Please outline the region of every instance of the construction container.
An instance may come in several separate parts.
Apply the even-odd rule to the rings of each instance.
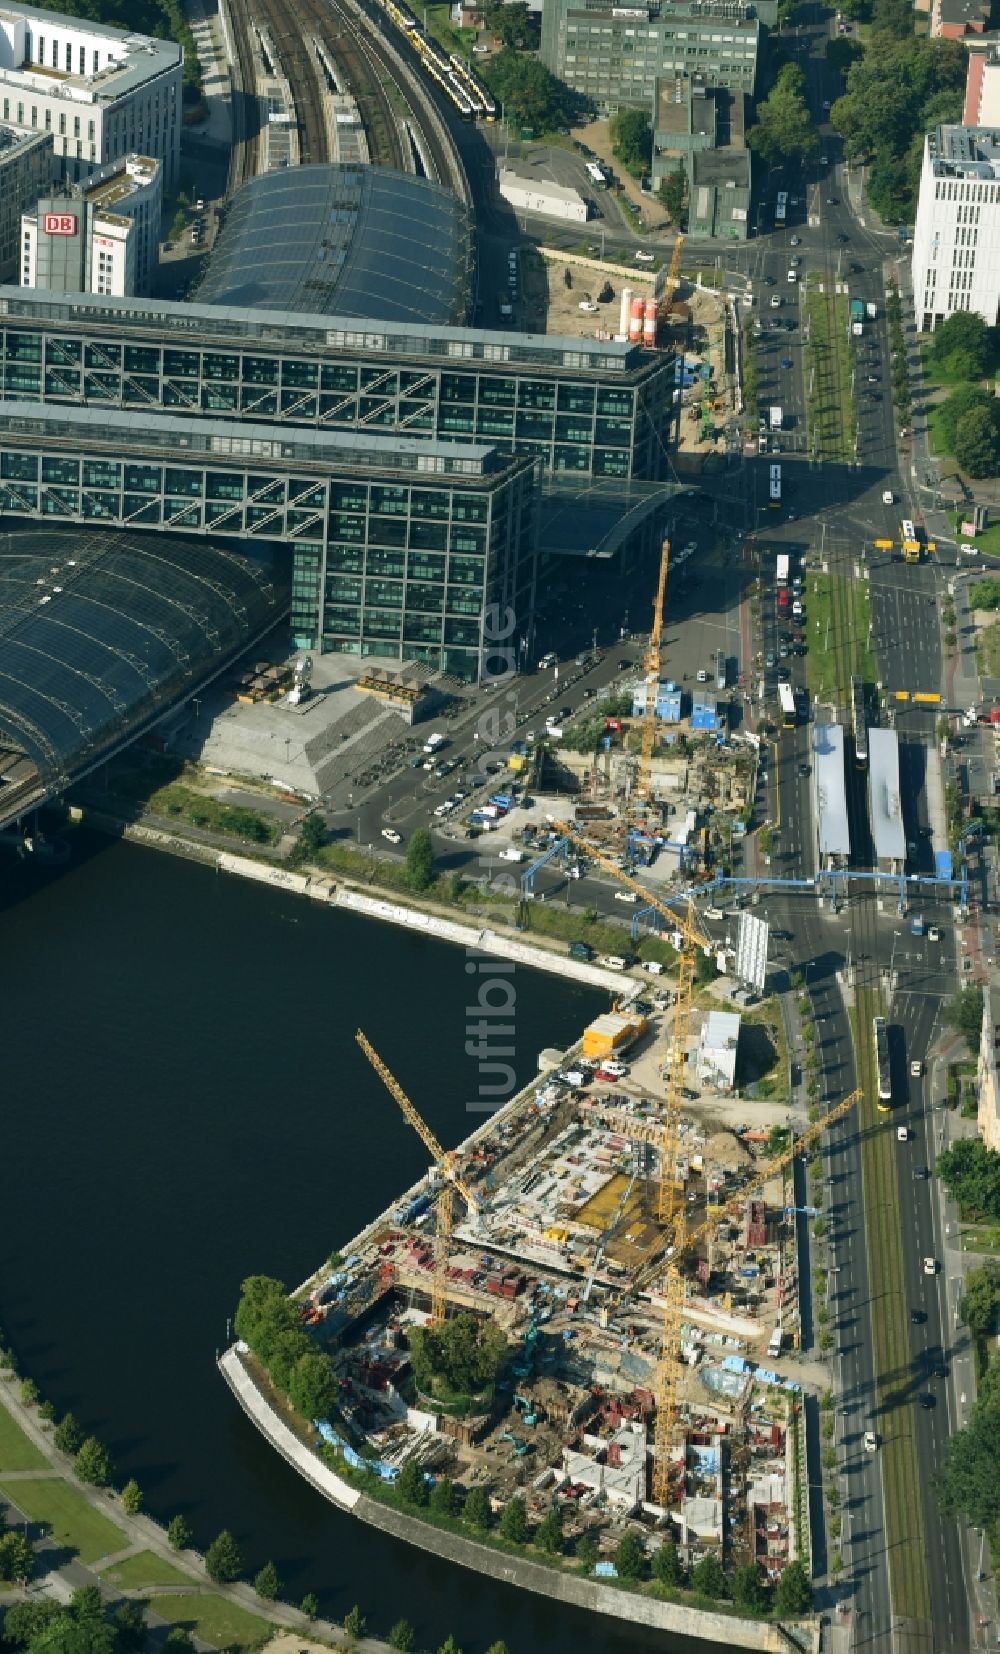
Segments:
[[[630,307],[628,335],[629,342],[639,343],[642,337],[644,314],[644,300],[640,297],[633,297]]]
[[[646,1019],[637,1015],[610,1011],[598,1017],[585,1029],[582,1044],[584,1057],[602,1057],[611,1055],[617,1049],[629,1044],[646,1031]]]
[[[630,287],[626,286],[621,289],[621,296],[619,330],[621,334],[627,336],[633,292]]]

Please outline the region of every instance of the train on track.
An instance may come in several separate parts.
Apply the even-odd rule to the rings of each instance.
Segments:
[[[858,767],[864,767],[868,761],[868,725],[863,682],[859,676],[851,676],[851,698],[852,720],[855,744],[855,759]]]
[[[874,1049],[877,1077],[877,1107],[879,1112],[889,1112],[892,1101],[891,1076],[887,1026],[884,1018],[879,1016],[873,1019],[873,1031]]]
[[[407,40],[426,71],[462,117],[469,120],[482,119],[492,122],[496,117],[496,102],[469,64],[457,54],[448,55],[427,33],[407,7],[396,0],[379,0],[380,5]]]

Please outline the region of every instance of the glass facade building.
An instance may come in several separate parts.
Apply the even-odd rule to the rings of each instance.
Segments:
[[[138,300],[120,301],[0,289],[0,394],[5,399],[145,413],[195,415],[320,430],[356,430],[486,444],[502,452],[536,457],[548,472],[653,481],[667,475],[667,436],[674,385],[672,356],[613,341],[530,336],[451,327],[403,326],[327,317]]]
[[[276,542],[294,547],[291,621],[297,647],[420,660],[470,681],[477,678],[502,625],[496,615],[512,613],[515,630],[504,642],[513,648],[528,635],[535,600],[537,460],[499,455],[490,445],[441,443],[361,432],[279,431],[273,427],[167,415],[145,423],[132,413],[0,402],[0,517]]]

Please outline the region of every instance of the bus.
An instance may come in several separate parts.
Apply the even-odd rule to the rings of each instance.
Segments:
[[[607,179],[600,165],[594,161],[586,162],[586,171],[592,182],[599,188],[607,188]]]
[[[786,223],[787,215],[787,192],[780,192],[777,196],[774,221],[776,226],[782,226]]]
[[[779,588],[788,586],[790,568],[790,559],[788,554],[778,554],[776,560],[776,582]]]
[[[913,522],[908,519],[904,519],[901,524],[901,544],[904,561],[918,564],[921,560],[921,547],[919,533]]]
[[[774,464],[769,467],[769,503],[771,507],[778,508],[781,503],[781,465]]]
[[[887,1025],[884,1017],[874,1017],[873,1022],[873,1034],[875,1058],[877,1074],[877,1107],[879,1112],[889,1113],[892,1099]]]
[[[792,728],[796,726],[797,721],[796,704],[793,690],[789,683],[783,682],[778,685],[778,695],[783,727]]]

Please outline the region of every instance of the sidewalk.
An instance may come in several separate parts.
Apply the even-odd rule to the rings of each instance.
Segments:
[[[107,1603],[128,1599],[149,1604],[148,1618],[152,1635],[163,1643],[171,1624],[156,1615],[151,1602],[152,1586],[138,1590],[118,1589],[102,1578],[102,1573],[128,1557],[147,1551],[188,1577],[188,1583],[168,1586],[169,1593],[220,1597],[258,1618],[270,1622],[276,1631],[294,1632],[296,1647],[306,1651],[312,1637],[322,1641],[310,1644],[316,1654],[322,1654],[323,1645],[363,1650],[365,1654],[389,1654],[388,1645],[374,1638],[355,1639],[329,1621],[312,1621],[288,1603],[263,1601],[249,1584],[216,1585],[209,1579],[202,1556],[194,1550],[173,1551],[163,1528],[149,1516],[126,1514],[117,1491],[92,1487],[77,1480],[70,1459],[55,1447],[51,1427],[44,1427],[35,1408],[24,1406],[18,1395],[19,1379],[0,1374],[0,1403],[47,1462],[44,1470],[0,1472],[0,1480],[9,1487],[41,1478],[59,1478],[104,1519],[123,1531],[128,1543],[86,1565],[75,1557],[65,1558],[65,1547],[46,1537],[34,1541],[38,1571],[27,1591],[0,1593],[0,1603],[9,1604],[40,1596],[68,1604],[74,1590],[86,1585],[98,1586]],[[0,1503],[19,1525],[37,1528],[38,1524],[17,1506],[16,1498],[5,1500],[0,1494]],[[198,1649],[209,1651],[214,1646],[195,1638]]]

